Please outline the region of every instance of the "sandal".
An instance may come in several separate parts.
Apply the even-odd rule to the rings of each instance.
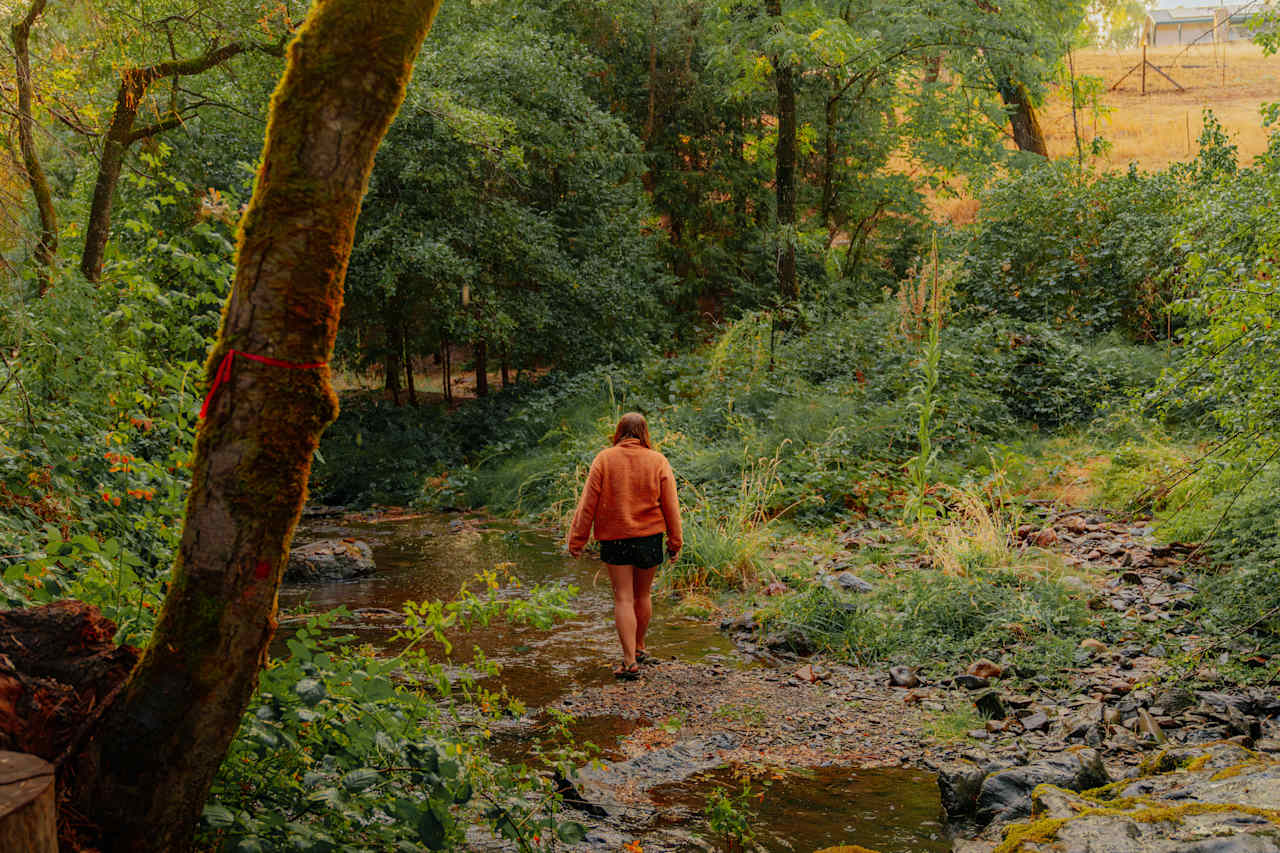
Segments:
[[[634,663],[628,666],[624,664],[623,666],[614,670],[613,674],[615,678],[621,681],[633,681],[638,679],[640,675],[640,668],[639,663]]]
[[[644,650],[637,650],[636,655],[636,663],[642,665],[656,665],[658,662],[658,658],[648,653]]]

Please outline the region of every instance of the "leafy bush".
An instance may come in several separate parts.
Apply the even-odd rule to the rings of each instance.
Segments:
[[[467,825],[482,822],[523,851],[553,850],[559,842],[574,844],[586,837],[582,825],[562,819],[551,770],[571,779],[588,754],[567,746],[540,751],[540,766],[508,766],[489,759],[485,745],[493,718],[524,713],[521,703],[477,686],[476,679],[498,672],[479,655],[463,672],[416,649],[433,640],[448,653],[446,633],[501,617],[545,626],[569,613],[565,605],[576,589],[535,589],[522,599],[479,598],[465,592],[457,601],[405,605],[406,626],[394,640],[406,650],[394,656],[379,656],[332,632],[335,623],[348,614],[341,610],[310,618],[288,641],[289,658],[274,661],[262,675],[257,693],[218,776],[200,828],[204,844],[226,851],[304,850],[450,850],[462,844]],[[496,575],[483,579],[496,588]]]
[[[1071,163],[1046,162],[1001,180],[983,198],[978,224],[971,235],[959,288],[970,300],[1016,318],[1096,333],[1118,328],[1138,338],[1164,334],[1164,307],[1171,297],[1170,273],[1180,259],[1172,237],[1180,223],[1179,206],[1188,188],[1176,175],[1165,173],[1107,174],[1095,177],[1081,175]]]

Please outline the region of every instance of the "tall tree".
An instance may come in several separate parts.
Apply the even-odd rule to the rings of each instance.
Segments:
[[[793,62],[790,56],[780,50],[772,56],[777,97],[776,107],[777,129],[775,181],[779,241],[777,267],[779,295],[783,300],[791,301],[799,297],[796,262],[796,183],[797,111]],[[774,28],[780,32],[786,29],[780,0],[767,0],[767,11],[774,20]]]
[[[304,501],[311,459],[321,433],[337,412],[326,364],[332,353],[356,219],[377,148],[403,98],[414,60],[441,0],[317,0],[289,51],[289,64],[273,98],[263,161],[253,196],[240,228],[234,286],[208,366],[215,396],[198,436],[181,546],[166,600],[151,642],[118,699],[108,708],[77,758],[75,806],[100,826],[106,850],[118,851],[185,851],[216,770],[247,706],[275,626],[276,597],[291,538]],[[235,357],[236,353],[279,360],[270,364]]]
[[[189,118],[193,105],[181,109],[176,102],[170,104],[165,113],[154,121],[139,127],[136,122],[148,90],[158,81],[199,75],[241,54],[251,51],[282,54],[282,45],[242,41],[236,41],[187,58],[173,59],[142,67],[127,67],[121,73],[111,121],[104,138],[86,229],[86,238],[79,268],[86,278],[94,282],[101,278],[106,248],[110,237],[111,217],[115,194],[128,149],[134,144],[180,126]]]
[[[32,75],[29,49],[31,29],[44,11],[48,0],[33,0],[24,17],[11,27],[11,36],[16,64],[16,83],[18,98],[18,113],[17,120],[20,150],[26,176],[36,202],[40,225],[40,234],[33,254],[37,262],[42,294],[51,280],[51,269],[57,251],[58,239],[57,217],[49,184],[39,159],[34,132]]]

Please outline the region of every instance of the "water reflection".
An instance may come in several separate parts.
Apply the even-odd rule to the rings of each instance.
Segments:
[[[454,598],[463,583],[501,563],[511,563],[524,585],[563,583],[579,587],[574,618],[548,631],[497,623],[454,638],[454,659],[469,661],[473,644],[502,666],[501,684],[534,709],[565,696],[612,681],[611,669],[620,655],[612,623],[612,600],[607,576],[598,560],[572,558],[548,537],[485,517],[430,514],[401,519],[312,520],[299,532],[299,542],[354,536],[372,545],[378,572],[354,581],[282,588],[281,608],[323,611],[340,607],[400,610],[404,602]],[[882,853],[931,853],[949,850],[939,818],[941,809],[934,779],[918,771],[820,768],[776,780],[758,806],[757,841],[766,850],[808,851],[855,843]],[[655,615],[647,646],[662,657],[749,664],[712,625],[671,618],[668,603],[655,596]],[[706,796],[717,785],[737,790],[730,770],[721,770],[652,789],[660,823],[699,825]],[[576,737],[597,743],[608,761],[622,758],[617,742],[642,723],[608,716],[580,719],[573,728]],[[388,648],[395,620],[376,614],[358,614],[342,629],[378,647]],[[522,761],[528,754],[536,732],[518,727],[496,734],[492,752],[506,760]],[[291,633],[283,628],[277,642]]]

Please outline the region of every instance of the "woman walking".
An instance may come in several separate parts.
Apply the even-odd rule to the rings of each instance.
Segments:
[[[652,449],[646,420],[640,413],[627,413],[617,424],[611,446],[595,456],[569,532],[568,549],[573,556],[580,555],[594,528],[595,538],[600,542],[601,558],[608,567],[613,593],[616,626],[623,653],[623,665],[613,672],[619,679],[632,680],[639,676],[639,664],[646,659],[645,636],[652,614],[651,588],[656,571],[663,559],[663,532],[667,537],[665,552],[674,559],[682,545],[681,521],[674,477],[666,457]]]

